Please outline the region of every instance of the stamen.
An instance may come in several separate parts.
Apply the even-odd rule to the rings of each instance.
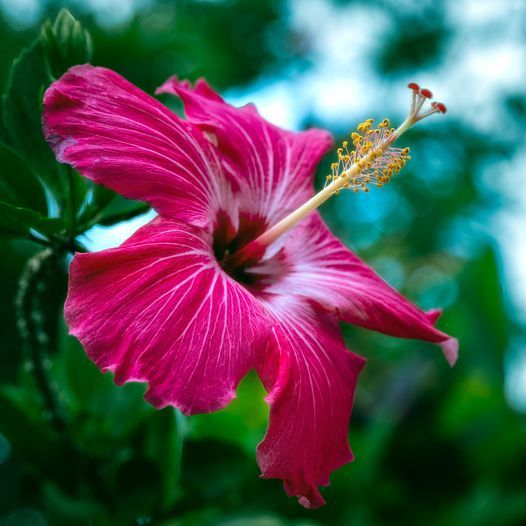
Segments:
[[[239,265],[261,256],[265,249],[278,238],[293,227],[302,219],[318,207],[333,195],[338,195],[342,189],[350,189],[356,192],[362,191],[369,192],[371,184],[380,187],[389,182],[393,176],[399,172],[410,159],[409,148],[393,147],[394,142],[404,133],[417,122],[433,114],[446,112],[446,106],[440,102],[431,102],[430,107],[423,112],[421,110],[432,97],[431,91],[420,87],[415,83],[409,83],[408,88],[412,90],[411,106],[407,118],[397,129],[391,128],[389,119],[382,120],[375,129],[373,125],[373,119],[368,119],[357,126],[357,131],[349,134],[354,148],[349,148],[349,140],[344,140],[341,147],[337,149],[337,161],[331,164],[331,172],[326,175],[324,188],[301,206],[231,257],[228,264]]]
[[[367,193],[371,184],[381,187],[388,182],[394,174],[399,172],[409,159],[409,148],[396,148],[387,146],[394,131],[390,128],[390,119],[385,119],[379,123],[377,128],[372,128],[373,120],[369,119],[358,125],[357,130],[365,133],[364,137],[355,131],[351,135],[354,147],[353,151],[349,150],[348,141],[343,141],[342,147],[337,149],[338,161],[331,164],[331,173],[326,176],[325,187],[334,183],[339,183],[334,193],[339,193],[340,189],[351,189],[356,192],[362,190]]]

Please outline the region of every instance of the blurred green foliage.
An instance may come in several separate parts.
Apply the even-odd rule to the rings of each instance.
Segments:
[[[56,163],[40,132],[42,91],[71,65],[91,60],[113,68],[149,92],[175,71],[181,78],[204,76],[219,89],[243,85],[266,73],[279,73],[294,64],[308,63],[308,44],[289,27],[283,3],[269,0],[153,2],[148,10],[115,31],[102,28],[86,15],[82,25],[62,10],[54,22],[45,21],[37,38],[31,31],[17,31],[6,23],[0,23],[0,81],[5,86],[0,116],[0,525],[296,526],[332,525],[374,526],[383,524],[473,526],[526,524],[526,466],[525,416],[512,410],[504,396],[504,354],[523,329],[510,320],[496,243],[489,237],[470,239],[459,255],[451,248],[454,228],[479,210],[493,210],[480,188],[479,167],[496,159],[512,158],[518,145],[494,136],[484,136],[453,117],[412,134],[413,163],[383,197],[344,195],[321,210],[334,232],[425,309],[446,303],[447,308],[440,325],[462,342],[460,363],[451,371],[434,347],[418,342],[402,342],[354,328],[343,327],[349,346],[369,359],[359,385],[349,438],[358,459],[333,475],[332,485],[324,491],[329,506],[314,512],[301,509],[293,499],[287,499],[279,481],[262,481],[253,455],[268,421],[263,389],[253,374],[242,381],[237,398],[224,412],[186,418],[169,408],[157,411],[143,401],[144,388],[140,385],[115,386],[108,375],[102,375],[69,336],[61,315],[66,290],[68,250],[79,249],[78,236],[95,224],[111,225],[145,211],[144,205],[121,199]],[[422,2],[419,9],[397,9],[395,3],[379,2],[385,14],[408,30],[386,35],[377,55],[378,72],[395,81],[400,72],[417,70],[440,60],[450,32],[438,3]],[[519,124],[526,114],[524,94],[511,95],[506,101],[509,115]],[[421,174],[432,158],[438,163],[438,181]],[[41,252],[41,244],[54,249],[54,256]],[[377,207],[385,212],[377,217],[366,216]],[[58,13],[51,2],[48,13],[53,20]]]

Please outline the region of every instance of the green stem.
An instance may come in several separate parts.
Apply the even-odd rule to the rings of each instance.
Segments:
[[[61,236],[57,235],[51,236],[49,240],[32,235],[34,234],[29,234],[29,239],[34,242],[44,247],[50,248],[54,250],[59,252],[63,251],[72,252],[79,252],[83,253],[88,252],[87,248],[74,238],[68,238]]]
[[[72,168],[68,166],[67,169],[67,174],[69,190],[69,200],[68,204],[69,222],[69,232],[75,232],[76,226],[76,217],[77,205],[75,191],[75,175]]]
[[[52,245],[58,246],[60,250],[71,252],[81,252],[83,253],[88,252],[87,248],[74,238],[67,238],[58,236],[54,236],[52,240]]]

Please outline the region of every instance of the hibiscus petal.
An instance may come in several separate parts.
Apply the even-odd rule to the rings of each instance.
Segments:
[[[208,412],[224,407],[234,397],[237,383],[255,363],[255,352],[267,333],[267,322],[261,307],[246,290],[221,271],[210,252],[208,235],[196,228],[173,220],[157,218],[136,233],[120,247],[92,254],[76,254],[71,265],[69,291],[64,313],[71,333],[81,341],[88,355],[102,370],[114,371],[116,384],[139,380],[150,383],[145,398],[158,408],[171,404],[185,413]]]
[[[282,294],[292,293],[302,295],[317,302],[327,309],[335,311],[342,320],[362,327],[397,337],[419,339],[439,344],[448,362],[453,366],[458,356],[458,341],[434,327],[440,313],[437,309],[426,313],[413,304],[383,280],[368,266],[332,235],[318,214],[314,213],[299,224],[289,235],[284,246],[287,261],[291,268],[285,277],[271,286],[267,291]]]
[[[189,120],[205,130],[218,146],[225,169],[237,178],[241,187],[240,201],[243,210],[267,219],[268,224],[272,225],[300,205],[313,194],[313,175],[320,158],[332,147],[332,139],[329,133],[316,129],[298,133],[282,130],[263,119],[252,105],[236,108],[223,101],[203,80],[199,80],[193,89],[188,82],[182,82],[173,76],[158,89],[157,93],[171,93],[182,97]]]
[[[328,485],[330,473],[353,459],[348,439],[348,430],[357,378],[365,362],[363,358],[345,349],[335,317],[326,313],[315,311],[304,299],[289,297],[273,297],[267,303],[268,311],[277,323],[270,343],[258,361],[257,371],[269,393],[267,400],[271,407],[269,428],[263,441],[258,447],[257,458],[264,478],[282,478],[287,495],[297,495],[301,504],[307,508],[317,508],[325,503],[317,487]]]
[[[164,106],[113,71],[104,68],[84,65],[73,67],[45,92],[43,120],[45,134],[59,161],[70,164],[83,175],[116,191],[126,197],[146,201],[163,215],[195,222],[200,225],[210,224],[211,210],[217,211],[228,198],[222,198],[227,186],[214,147],[195,126],[179,118]]]

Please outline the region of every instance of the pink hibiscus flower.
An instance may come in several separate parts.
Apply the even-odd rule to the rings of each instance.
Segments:
[[[268,393],[270,424],[256,454],[264,478],[282,478],[287,495],[296,495],[303,506],[313,508],[325,504],[317,486],[329,485],[329,473],[353,459],[347,434],[355,388],[364,359],[345,348],[338,325],[340,320],[397,337],[420,339],[440,344],[451,364],[456,360],[457,341],[434,327],[440,311],[423,312],[386,283],[331,234],[314,208],[344,187],[367,189],[369,183],[383,184],[407,161],[407,150],[391,146],[404,129],[429,113],[446,109],[437,103],[426,113],[419,113],[428,93],[413,84],[413,103],[409,119],[394,133],[385,120],[375,131],[367,120],[352,137],[357,150],[350,153],[345,142],[324,190],[314,197],[313,175],[317,162],[333,145],[329,133],[315,129],[299,133],[285,131],[265,121],[251,105],[239,109],[226,104],[202,79],[194,86],[171,77],[158,91],[178,95],[184,102],[188,121],[181,118],[117,74],[106,69],[86,65],[74,67],[47,90],[44,99],[44,132],[59,161],[70,164],[86,177],[130,198],[146,201],[159,215],[117,248],[89,254],[76,254],[72,262],[65,314],[70,330],[101,370],[113,372],[117,384],[133,381],[149,383],[145,398],[158,409],[171,404],[186,414],[214,411],[225,407],[235,396],[236,387],[249,370],[255,369]]]

